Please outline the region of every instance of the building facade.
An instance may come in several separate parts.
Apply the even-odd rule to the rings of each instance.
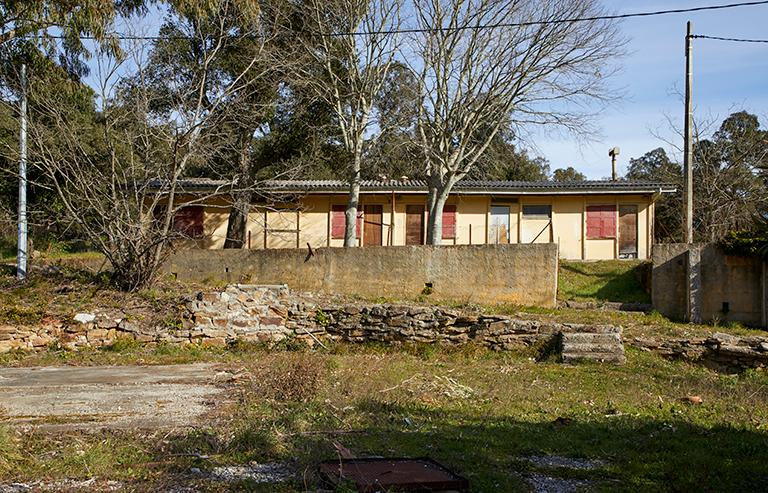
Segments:
[[[618,181],[548,182],[460,181],[454,188],[444,208],[442,244],[457,245],[509,243],[558,243],[561,258],[590,260],[607,259],[648,259],[651,255],[653,232],[654,203],[662,194],[674,192],[674,187],[660,183]],[[339,181],[272,181],[259,190],[248,214],[246,248],[258,249],[342,247],[343,246],[347,184]],[[426,237],[427,215],[427,187],[425,182],[413,180],[364,181],[361,188],[357,230],[357,243],[360,247],[423,244]],[[213,249],[222,248],[225,242],[230,203],[222,196],[199,205],[189,206],[180,212],[185,230],[195,232],[189,246]],[[187,183],[188,193],[200,192],[213,185]]]

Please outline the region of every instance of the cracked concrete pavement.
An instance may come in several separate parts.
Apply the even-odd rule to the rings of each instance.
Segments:
[[[219,364],[198,363],[190,364],[155,366],[42,367],[38,368],[0,368],[0,419],[13,425],[76,428],[141,428],[145,429],[193,426],[201,423],[216,405],[226,402],[236,375]]]

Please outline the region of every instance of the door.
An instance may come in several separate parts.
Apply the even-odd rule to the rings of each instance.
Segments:
[[[492,205],[491,208],[489,235],[489,243],[494,244],[505,244],[509,243],[510,211],[509,206],[498,206]]]
[[[382,246],[382,229],[383,212],[382,205],[372,205],[364,205],[364,231],[363,235],[364,241],[364,246]]]
[[[636,205],[619,205],[619,258],[626,259],[637,258],[638,254],[638,220],[637,222],[638,211]]]
[[[406,245],[422,245],[424,242],[424,205],[406,205]]]

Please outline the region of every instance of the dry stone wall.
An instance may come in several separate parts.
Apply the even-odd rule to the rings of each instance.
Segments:
[[[768,337],[754,336],[741,337],[723,333],[715,333],[708,337],[681,339],[634,338],[629,342],[633,345],[642,349],[655,352],[671,359],[682,359],[700,362],[711,368],[722,371],[735,372],[751,368],[762,368],[768,366]]]
[[[454,345],[472,342],[496,350],[508,350],[544,342],[554,342],[563,333],[603,332],[620,333],[620,328],[556,323],[522,319],[509,316],[481,315],[438,306],[414,306],[391,304],[343,304],[319,303],[308,297],[292,293],[285,285],[231,285],[220,291],[198,293],[187,300],[185,317],[179,324],[143,324],[130,314],[117,311],[101,311],[75,314],[70,320],[52,322],[35,329],[8,326],[0,328],[0,351],[15,349],[33,349],[56,345],[72,349],[109,345],[121,338],[128,338],[146,344],[166,343],[177,344],[225,345],[237,341],[274,343],[291,338],[313,345],[329,341],[401,343],[414,342]]]

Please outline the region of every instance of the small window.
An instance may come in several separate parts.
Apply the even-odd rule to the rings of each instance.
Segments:
[[[551,219],[551,205],[523,205],[523,219]]]
[[[443,208],[442,217],[442,239],[452,239],[456,238],[456,219],[457,209],[456,205],[445,204]]]
[[[175,212],[173,220],[173,231],[181,234],[189,238],[201,238],[204,233],[204,211],[202,206],[185,206]]]
[[[616,237],[616,205],[591,205],[587,207],[587,239],[611,239]]]
[[[331,206],[331,239],[344,239],[346,223],[345,215],[346,209],[346,205],[342,204],[336,204]],[[358,213],[356,228],[356,237],[360,237],[360,231],[362,219],[362,214],[359,210]]]

